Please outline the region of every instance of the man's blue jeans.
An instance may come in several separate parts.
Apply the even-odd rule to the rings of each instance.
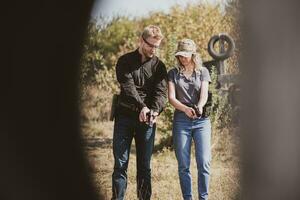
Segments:
[[[192,140],[194,140],[195,148],[195,153],[197,166],[198,176],[198,191],[199,199],[203,200],[208,198],[209,180],[210,172],[211,150],[211,124],[209,118],[203,118],[191,119],[184,113],[179,111],[175,111],[174,115],[173,126],[173,139],[177,161],[178,161],[178,169],[181,189],[184,200],[188,200],[192,199],[192,183],[190,169],[190,164],[191,148]]]
[[[127,170],[129,159],[131,144],[134,137],[135,141],[136,147],[137,169],[137,192],[138,198],[142,200],[146,200],[150,199],[152,191],[151,186],[151,173],[150,162],[152,154],[154,143],[156,124],[151,127],[144,123],[139,122],[138,117],[132,117],[119,114],[115,119],[113,139],[113,151],[115,162],[114,167],[114,171],[112,177],[112,184],[113,200],[123,200],[125,196],[125,192],[127,187]]]

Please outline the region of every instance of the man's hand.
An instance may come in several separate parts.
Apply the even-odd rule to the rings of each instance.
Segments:
[[[147,113],[151,111],[150,110],[149,108],[145,106],[145,108],[144,106],[140,112],[139,117],[139,121],[142,122],[147,122]]]
[[[156,124],[156,121],[158,114],[157,112],[150,110],[151,111],[147,113],[147,120],[146,124],[148,124],[151,128],[155,122]]]
[[[158,117],[157,118],[158,114],[157,112],[153,112],[153,121],[152,119],[153,124],[157,122],[156,121]]]

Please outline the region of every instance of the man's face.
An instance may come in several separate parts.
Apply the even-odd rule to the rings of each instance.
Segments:
[[[161,41],[161,39],[157,39],[152,37],[148,37],[150,38],[145,39],[147,38],[141,38],[141,49],[146,58],[152,58],[155,54],[160,45]]]

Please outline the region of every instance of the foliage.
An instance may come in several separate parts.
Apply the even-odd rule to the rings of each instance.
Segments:
[[[104,25],[101,22],[91,21],[88,27],[87,33],[81,65],[81,71],[80,78],[82,90],[82,112],[83,118],[87,120],[100,121],[108,119],[112,94],[118,92],[119,90],[115,75],[115,65],[118,57],[127,52],[134,50],[138,45],[138,37],[140,33],[146,25],[153,24],[158,25],[162,30],[165,37],[163,41],[162,47],[157,54],[170,70],[174,65],[175,61],[174,54],[178,40],[184,38],[191,38],[198,44],[198,51],[204,61],[212,60],[207,51],[207,45],[210,38],[214,35],[222,32],[226,32],[238,42],[239,36],[239,32],[235,15],[233,2],[227,10],[227,12],[223,12],[218,5],[214,6],[207,4],[198,4],[192,4],[184,8],[175,5],[168,14],[160,12],[155,12],[144,18],[130,19],[126,17],[116,17],[111,22]],[[226,126],[230,120],[230,108],[225,98],[221,98],[213,83],[211,88],[214,98],[214,112],[212,117],[213,125],[219,127]],[[158,131],[167,137],[171,134],[171,122],[174,109],[168,104],[165,110],[161,115],[158,124]],[[227,61],[228,67],[227,73],[238,73],[237,60],[238,50],[236,54]],[[214,80],[216,80],[216,75],[214,71],[211,75]]]
[[[138,36],[146,25],[155,24],[162,28],[164,36],[163,45],[158,55],[170,70],[175,64],[174,53],[178,39],[189,37],[196,42],[203,61],[211,60],[207,50],[207,44],[211,36],[225,31],[234,38],[235,42],[239,44],[239,28],[237,24],[237,0],[229,0],[225,12],[218,6],[213,6],[205,4],[194,4],[184,8],[177,6],[173,7],[169,14],[155,12],[144,18],[130,19],[126,17],[115,17],[110,23],[106,20],[91,21],[88,27],[81,64],[80,82],[81,90],[81,112],[83,121],[82,128],[87,137],[100,137],[101,148],[89,147],[92,170],[95,174],[96,184],[108,190],[103,191],[107,199],[111,196],[111,172],[113,165],[111,141],[113,130],[113,122],[106,122],[109,118],[112,95],[119,92],[119,86],[116,80],[115,65],[119,56],[138,47]],[[212,168],[211,199],[239,199],[240,185],[239,187],[238,152],[239,140],[234,133],[234,130],[226,128],[231,122],[232,110],[226,97],[221,95],[221,91],[216,89],[217,83],[216,69],[212,68],[211,74],[212,82],[209,89],[213,94],[213,111],[210,118],[212,122]],[[159,117],[157,126],[159,133],[156,137],[156,144],[153,162],[153,179],[154,183],[153,194],[153,199],[180,199],[181,195],[176,175],[177,167],[174,163],[175,155],[167,148],[171,147],[172,141],[171,133],[174,108],[168,103],[164,111]],[[134,199],[136,190],[134,182],[135,178],[135,168],[129,168],[128,174],[129,186],[127,194],[127,199]],[[228,69],[225,71],[232,74],[239,73],[237,61],[239,51],[237,47],[234,56],[227,60]],[[191,167],[196,169],[195,159],[191,159]],[[134,165],[135,159],[130,159],[130,165]],[[135,158],[135,152],[130,154]],[[101,160],[107,160],[104,164]],[[194,192],[198,190],[194,187]]]
[[[222,128],[226,127],[231,124],[232,116],[232,110],[231,106],[228,101],[228,96],[229,94],[227,92],[222,94],[222,90],[216,89],[218,88],[217,84],[217,78],[218,78],[217,74],[217,70],[215,66],[213,66],[210,74],[212,82],[209,86],[209,90],[213,93],[212,100],[212,110],[211,115],[210,117],[213,124],[213,127],[218,128]]]

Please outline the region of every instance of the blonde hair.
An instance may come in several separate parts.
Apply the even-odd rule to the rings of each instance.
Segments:
[[[158,26],[152,25],[148,25],[150,26],[145,27],[141,35],[144,39],[146,39],[150,37],[152,37],[159,40],[163,39],[165,37],[162,34],[161,30]]]

